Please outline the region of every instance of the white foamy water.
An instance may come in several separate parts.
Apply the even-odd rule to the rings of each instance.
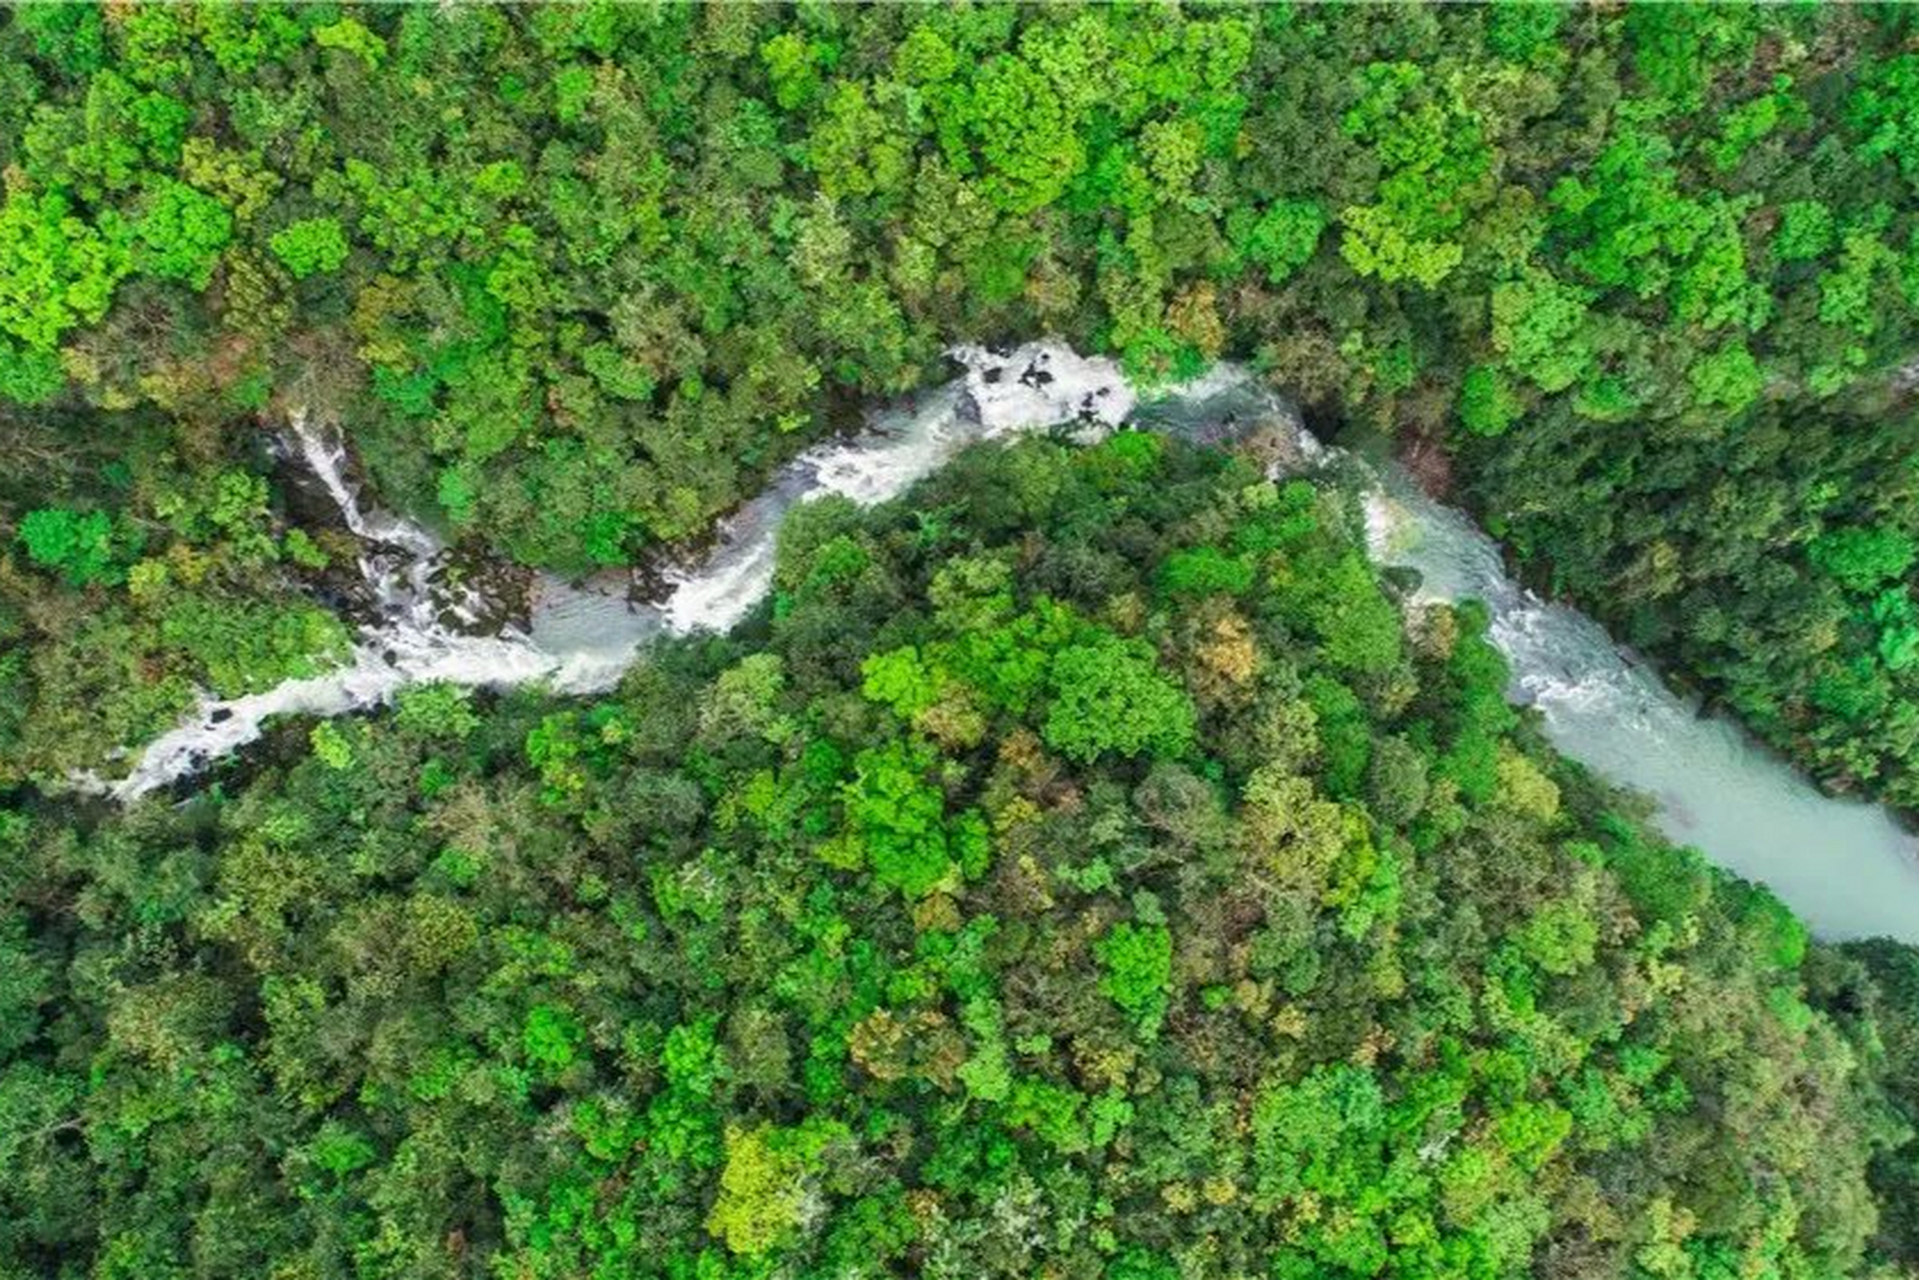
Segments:
[[[412,523],[380,511],[363,509],[346,474],[346,448],[343,438],[312,423],[304,409],[292,416],[289,437],[308,471],[321,482],[349,529],[369,548],[390,547],[409,553],[417,560],[428,560],[442,550],[439,540],[428,531]]]
[[[1257,426],[1275,427],[1289,464],[1308,467],[1342,455],[1317,443],[1292,411],[1239,368],[1221,365],[1200,379],[1144,400],[1109,360],[1080,357],[1059,344],[1037,342],[1006,353],[959,347],[963,377],[904,404],[877,411],[857,437],[820,444],[781,470],[767,489],[727,519],[709,553],[669,576],[670,592],[659,605],[630,604],[623,593],[542,581],[527,630],[475,637],[447,623],[484,615],[477,602],[434,589],[442,548],[432,534],[390,514],[365,508],[349,481],[339,440],[297,420],[291,441],[362,541],[361,570],[381,608],[343,668],[246,698],[204,702],[195,716],[151,745],[112,792],[124,801],[172,782],[256,739],[273,717],[334,715],[383,703],[409,684],[437,681],[494,688],[541,682],[558,692],[589,693],[611,687],[650,638],[702,629],[725,630],[747,616],[771,586],[777,526],[793,504],[836,493],[869,505],[897,496],[973,441],[1036,428],[1079,426],[1085,439],[1125,422],[1206,442],[1232,439]],[[1767,883],[1823,937],[1846,938],[1884,934],[1919,943],[1919,844],[1876,806],[1828,798],[1727,720],[1701,717],[1589,617],[1536,597],[1506,575],[1498,547],[1465,514],[1426,497],[1403,468],[1381,467],[1366,506],[1367,541],[1378,563],[1416,568],[1422,579],[1417,599],[1484,600],[1491,615],[1490,638],[1512,665],[1511,697],[1537,708],[1552,743],[1605,777],[1652,795],[1664,832],[1745,877]]]
[[[1919,943],[1919,843],[1880,806],[1829,797],[1728,719],[1701,716],[1694,705],[1674,694],[1650,667],[1615,644],[1601,625],[1577,610],[1543,600],[1507,576],[1498,547],[1469,517],[1428,497],[1401,467],[1387,466],[1366,506],[1370,552],[1378,563],[1416,568],[1422,577],[1415,599],[1481,600],[1490,613],[1489,637],[1511,664],[1510,698],[1538,709],[1546,735],[1559,750],[1608,779],[1653,797],[1658,825],[1671,839],[1696,847],[1716,864],[1771,887],[1819,936],[1835,940],[1883,935]]]
[[[442,545],[429,531],[388,513],[363,507],[346,471],[346,451],[340,438],[297,414],[290,427],[288,445],[328,492],[348,529],[362,541],[358,567],[373,599],[378,618],[360,631],[346,664],[317,676],[286,681],[267,691],[226,700],[204,696],[189,719],[149,744],[127,776],[103,787],[119,800],[129,800],[197,771],[208,762],[257,740],[270,719],[285,716],[331,716],[385,702],[407,685],[440,681],[466,685],[504,685],[551,677],[563,680],[584,665],[577,655],[544,653],[511,628],[493,636],[468,634],[459,628],[480,614],[479,601],[440,582]]]
[[[780,471],[768,488],[723,522],[714,547],[699,562],[669,574],[670,593],[657,605],[630,603],[623,591],[576,587],[550,577],[539,582],[528,630],[506,627],[493,636],[469,633],[482,603],[443,585],[441,542],[421,526],[364,504],[349,477],[343,440],[299,415],[289,427],[289,446],[330,495],[348,529],[361,540],[360,571],[377,605],[378,620],[361,630],[348,663],[327,673],[234,699],[206,698],[185,722],[149,744],[125,778],[101,786],[123,802],[163,787],[256,740],[275,717],[336,715],[385,703],[406,686],[437,681],[475,687],[506,687],[542,682],[557,692],[585,695],[614,685],[645,642],[661,635],[730,628],[749,614],[771,587],[777,528],[791,505],[834,493],[867,505],[897,496],[974,440],[1025,430],[1084,423],[1097,432],[1122,422],[1139,402],[1115,364],[1051,343],[1034,343],[1002,354],[971,346],[953,351],[965,376],[908,404],[878,411],[858,436],[815,446]]]

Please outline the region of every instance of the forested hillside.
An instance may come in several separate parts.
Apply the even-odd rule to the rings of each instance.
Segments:
[[[1143,379],[1190,372],[1225,354],[1251,358],[1332,426],[1363,421],[1392,431],[1502,535],[1540,583],[1570,592],[1675,671],[1721,696],[1826,782],[1919,804],[1919,617],[1909,592],[1918,529],[1910,382],[1919,98],[1913,9],[1898,6],[1228,7],[604,5],[502,7],[20,6],[0,14],[0,436],[10,462],[0,479],[0,777],[57,776],[168,724],[200,686],[231,695],[334,660],[344,631],[314,600],[336,548],[264,485],[263,430],[299,404],[343,421],[384,498],[514,561],[575,572],[697,534],[861,398],[924,383],[950,341],[1053,333],[1122,355]]]
[[[1888,942],[1823,946],[1775,899],[1653,835],[1645,806],[1557,757],[1512,706],[1481,608],[1408,605],[1362,553],[1353,493],[1145,434],[977,449],[894,505],[800,504],[783,530],[773,598],[734,634],[662,641],[601,699],[413,685],[377,715],[284,723],[223,778],[123,807],[73,794],[210,694],[230,699],[338,664],[371,606],[360,541],[282,455],[296,411],[342,429],[369,508],[403,511],[446,537],[445,580],[632,568],[644,583],[806,446],[948,373],[948,346],[1050,335],[1119,358],[1141,387],[1238,359],[1306,408],[1319,431],[1386,436],[1438,494],[1471,507],[1539,587],[1568,595],[1833,786],[1919,809],[1919,23],[1910,7],[1641,5],[161,5],[0,6],[0,1280],[783,1280],[790,1278],[1820,1280],[1919,1276],[1919,952]]]
[[[1097,1280],[1253,1277],[1898,1277],[1919,1255],[1909,1203],[1916,1038],[1910,950],[1850,958],[1814,945],[1778,902],[1653,839],[1617,798],[1543,749],[1501,697],[1506,673],[1473,609],[1399,611],[1354,542],[1352,497],[1139,433],[1080,450],[1040,441],[976,450],[902,502],[865,513],[838,499],[801,507],[783,530],[776,596],[739,634],[660,647],[611,698],[586,706],[521,694],[489,709],[442,685],[408,691],[393,713],[284,738],[242,789],[86,820],[30,809],[0,829],[0,1275],[117,1278],[999,1276]]]

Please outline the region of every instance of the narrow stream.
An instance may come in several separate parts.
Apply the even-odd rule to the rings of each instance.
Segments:
[[[1327,457],[1291,407],[1229,365],[1142,402],[1113,363],[1039,342],[1005,353],[956,348],[964,375],[907,403],[876,411],[860,435],[806,451],[724,523],[712,551],[673,576],[659,604],[631,604],[624,591],[540,580],[527,627],[470,634],[485,604],[444,586],[442,546],[427,530],[361,504],[338,440],[304,420],[294,423],[289,442],[322,483],[366,549],[359,568],[379,606],[379,620],[363,629],[350,661],[335,671],[234,700],[207,700],[187,722],[153,742],[111,793],[123,802],[178,780],[259,737],[270,717],[335,714],[381,704],[409,684],[436,681],[500,688],[541,681],[562,693],[592,693],[612,686],[648,639],[700,629],[725,630],[746,616],[770,587],[777,527],[793,504],[836,493],[869,504],[895,497],[974,440],[1077,424],[1093,435],[1124,422],[1207,441],[1236,438],[1255,426],[1275,427],[1300,465]],[[1418,599],[1484,600],[1492,614],[1491,638],[1512,663],[1512,699],[1538,707],[1551,742],[1602,775],[1653,796],[1662,829],[1733,871],[1769,885],[1823,937],[1839,939],[1885,934],[1919,943],[1919,844],[1877,806],[1830,799],[1727,721],[1701,717],[1582,613],[1543,601],[1506,576],[1497,545],[1466,516],[1427,497],[1401,467],[1385,463],[1367,500],[1367,538],[1376,561],[1419,571]]]

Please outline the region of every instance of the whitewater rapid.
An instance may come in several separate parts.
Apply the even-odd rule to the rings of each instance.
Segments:
[[[1141,399],[1111,360],[1081,357],[1060,344],[1040,342],[1002,353],[968,345],[951,351],[964,376],[907,403],[878,411],[859,435],[810,448],[779,472],[768,487],[722,523],[713,549],[696,563],[668,573],[669,590],[658,603],[631,602],[625,589],[576,586],[548,576],[538,581],[528,627],[474,633],[484,602],[449,585],[442,542],[421,526],[367,504],[350,477],[346,449],[339,435],[298,414],[288,429],[288,447],[325,490],[361,546],[359,568],[378,615],[362,629],[344,666],[230,700],[205,696],[186,721],[148,744],[126,776],[101,788],[123,803],[171,784],[256,740],[277,716],[324,717],[379,706],[410,685],[437,682],[494,689],[542,682],[557,693],[588,694],[612,688],[646,642],[662,635],[727,630],[749,614],[771,586],[779,521],[794,504],[836,494],[866,505],[896,497],[973,441],[1024,431],[1077,425],[1096,435],[1132,417]],[[1171,393],[1209,396],[1239,374],[1216,374]]]
[[[382,704],[408,685],[436,681],[487,688],[540,683],[559,693],[590,694],[613,686],[648,641],[664,635],[729,628],[747,616],[771,588],[778,525],[793,505],[836,493],[866,505],[896,497],[973,441],[1055,427],[1091,439],[1125,422],[1210,443],[1244,438],[1257,429],[1291,470],[1339,462],[1362,477],[1368,547],[1376,562],[1418,571],[1414,601],[1478,599],[1490,610],[1490,639],[1511,664],[1511,699],[1534,707],[1552,744],[1606,778],[1650,795],[1661,830],[1730,870],[1771,887],[1822,937],[1840,939],[1884,934],[1919,943],[1919,844],[1880,807],[1828,797],[1728,721],[1703,717],[1585,614],[1541,599],[1507,576],[1498,546],[1463,513],[1432,500],[1398,464],[1367,465],[1315,441],[1293,409],[1242,368],[1223,364],[1193,382],[1142,398],[1111,360],[1081,357],[1057,343],[1034,343],[1006,353],[966,346],[952,352],[963,376],[910,401],[878,410],[855,437],[823,443],[798,457],[723,523],[709,553],[668,575],[668,590],[657,604],[631,603],[626,591],[539,580],[526,627],[472,633],[485,603],[445,584],[443,547],[427,530],[362,502],[339,438],[302,419],[291,425],[290,445],[321,483],[364,548],[359,568],[379,609],[340,669],[242,698],[203,701],[194,717],[152,743],[110,792],[124,802],[176,781],[256,739],[275,716],[332,716]]]

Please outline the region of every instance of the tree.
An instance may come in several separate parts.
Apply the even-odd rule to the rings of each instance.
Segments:
[[[1772,245],[1774,254],[1782,261],[1797,261],[1815,259],[1830,249],[1834,242],[1834,222],[1830,208],[1818,200],[1789,202],[1781,207],[1779,224]]]
[[[1470,431],[1483,436],[1496,436],[1501,434],[1519,418],[1522,407],[1498,368],[1482,365],[1469,370],[1462,382],[1460,395],[1459,414],[1461,422]]]
[[[232,218],[223,205],[182,182],[170,182],[161,188],[134,229],[142,250],[135,259],[145,271],[163,278],[182,280],[199,289],[207,287],[220,253],[231,240]]]
[[[830,862],[851,867],[869,866],[878,881],[915,899],[949,882],[962,863],[977,866],[986,853],[985,833],[976,814],[961,814],[948,823],[943,795],[922,778],[933,759],[928,751],[894,741],[881,748],[864,750],[854,759],[854,779],[843,787],[846,822],[846,835],[823,852]]]
[[[337,270],[346,260],[350,249],[339,221],[331,216],[294,221],[272,235],[269,242],[274,254],[298,280],[315,274]]]
[[[384,40],[352,17],[342,17],[332,23],[311,27],[311,36],[314,44],[322,48],[338,50],[354,55],[370,70],[377,70],[387,55],[387,46]]]
[[[105,233],[73,214],[69,201],[59,193],[34,194],[22,192],[10,194],[0,209],[0,329],[31,348],[51,349],[65,331],[77,325],[95,323],[105,315],[116,284],[129,268],[123,228],[110,222]]]
[[[1108,751],[1132,757],[1146,752],[1160,758],[1183,755],[1193,738],[1196,716],[1189,697],[1159,673],[1153,651],[1144,642],[1099,631],[1086,641],[1066,646],[1052,658],[1049,679],[1053,697],[1044,724],[1045,741],[1071,758],[1087,762]]]
[[[1491,299],[1493,344],[1514,371],[1548,392],[1562,391],[1586,375],[1593,358],[1586,335],[1587,308],[1578,291],[1567,288],[1553,278],[1541,275],[1528,280],[1501,284],[1493,289]]]
[[[1326,224],[1326,218],[1317,203],[1306,200],[1279,200],[1254,217],[1250,210],[1234,212],[1243,231],[1233,237],[1246,262],[1264,269],[1269,284],[1280,286],[1313,256]],[[1229,235],[1234,224],[1235,219],[1229,219]]]
[[[43,405],[58,397],[66,385],[66,376],[58,357],[53,353],[19,347],[0,338],[0,396],[17,404],[28,406]]]
[[[1843,526],[1821,534],[1808,545],[1808,556],[1812,563],[1829,574],[1849,591],[1868,595],[1886,581],[1902,577],[1919,555],[1919,548],[1912,536],[1902,531],[1882,526]]]
[[[722,1240],[731,1252],[749,1257],[767,1254],[800,1227],[806,1202],[806,1178],[817,1170],[820,1153],[832,1142],[845,1136],[843,1127],[832,1123],[810,1122],[794,1129],[763,1125],[750,1128],[729,1128],[726,1134],[726,1161],[720,1177],[719,1194],[707,1219],[707,1229]]]
[[[1171,989],[1172,947],[1170,932],[1162,925],[1138,925],[1121,921],[1095,944],[1095,954],[1105,969],[1100,989],[1131,1016],[1140,1020],[1156,1019]]]
[[[978,73],[965,107],[968,132],[975,137],[987,176],[986,197],[999,208],[1014,214],[1027,214],[1057,199],[1085,165],[1085,150],[1077,132],[1076,114],[1062,99],[1054,82],[1022,58],[1004,54],[989,61]]]
[[[97,511],[81,513],[62,508],[43,508],[27,514],[20,523],[19,537],[34,564],[59,571],[70,585],[83,586],[106,579],[111,567],[112,522],[105,512]]]
[[[1340,121],[1346,133],[1372,146],[1382,169],[1375,204],[1347,206],[1340,215],[1346,231],[1340,248],[1348,263],[1362,276],[1377,276],[1384,284],[1409,279],[1431,290],[1464,261],[1464,247],[1455,238],[1471,209],[1489,198],[1493,155],[1485,143],[1480,118],[1458,93],[1437,92],[1423,68],[1410,62],[1374,62],[1362,68],[1360,98]]]
[[[1913,139],[1919,136],[1919,56],[1903,54],[1868,65],[1846,106],[1846,123],[1859,139],[1858,150],[1869,159],[1893,158],[1909,184],[1919,185],[1919,159],[1914,158]]]
[[[1699,404],[1725,410],[1728,414],[1741,412],[1755,402],[1764,388],[1765,375],[1744,343],[1733,341],[1693,363],[1690,376]]]

